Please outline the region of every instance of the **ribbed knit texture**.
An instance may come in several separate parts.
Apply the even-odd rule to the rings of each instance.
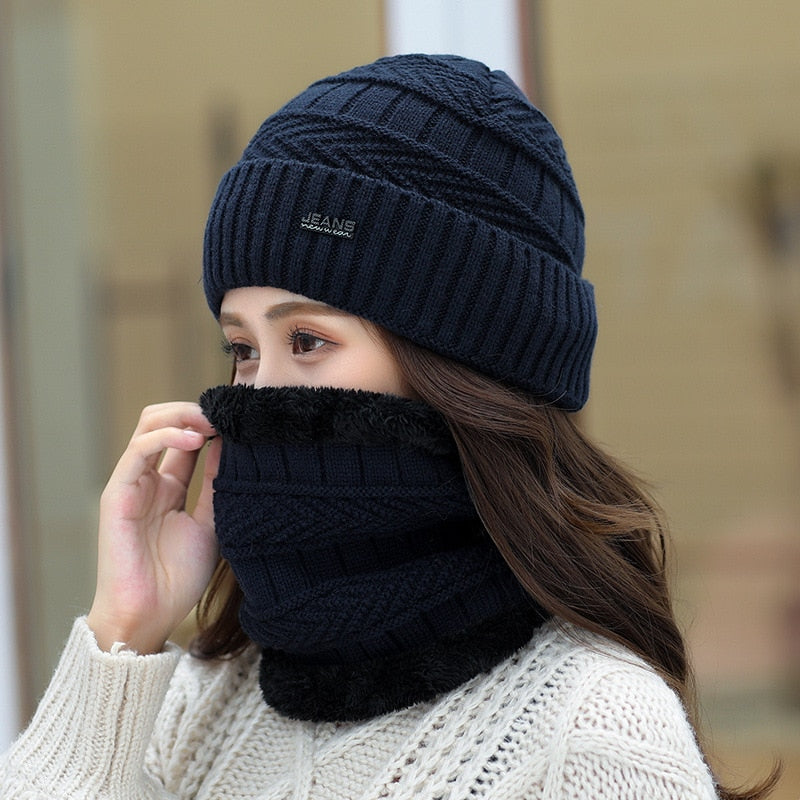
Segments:
[[[590,360],[597,331],[592,286],[580,276],[584,254],[583,211],[561,141],[550,123],[505,74],[456,56],[407,55],[387,58],[317,82],[265,121],[238,162],[222,179],[208,217],[204,252],[204,283],[209,305],[217,316],[226,290],[249,285],[267,285],[287,289],[368,319],[423,346],[521,388],[567,410],[579,409],[588,397]]]
[[[178,667],[165,700],[161,688],[163,670],[175,662],[170,656],[99,656],[81,619],[34,721],[0,765],[0,795],[6,800],[215,800],[434,800],[522,800],[712,800],[717,796],[678,698],[654,672],[618,646],[588,636],[584,645],[547,623],[519,653],[435,702],[353,724],[295,722],[277,714],[262,702],[258,685],[258,651],[252,649],[234,660],[215,663],[185,657]]]
[[[118,646],[110,654],[99,650],[92,633],[82,618],[75,624],[68,644],[22,743],[27,767],[35,766],[30,775],[16,774],[14,759],[0,771],[0,795],[3,799],[40,800],[58,798],[98,798],[116,796],[121,787],[137,785],[136,795],[123,792],[119,797],[158,798],[164,795],[141,771],[149,736],[179,657],[179,649],[169,644],[164,654],[139,656]],[[135,726],[119,724],[125,719],[137,721]],[[46,787],[59,787],[52,794]],[[53,724],[58,732],[53,735]]]
[[[383,394],[341,389],[297,387],[254,387],[239,385],[210,388],[200,399],[202,409],[223,439],[220,467],[214,483],[215,526],[221,554],[229,561],[244,595],[240,618],[244,631],[259,645],[321,664],[359,663],[367,659],[400,653],[464,631],[526,602],[526,595],[481,526],[466,486],[452,438],[441,416],[421,402]]]

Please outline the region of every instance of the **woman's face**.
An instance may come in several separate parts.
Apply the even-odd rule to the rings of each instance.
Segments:
[[[363,320],[327,305],[284,290],[270,287],[244,287],[230,290],[224,295],[219,320],[225,340],[225,349],[231,353],[235,368],[234,383],[258,387],[291,385],[358,389],[404,396],[409,394],[395,362],[371,325]]]

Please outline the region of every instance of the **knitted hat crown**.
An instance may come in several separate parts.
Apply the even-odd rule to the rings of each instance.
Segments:
[[[590,359],[597,331],[592,286],[581,277],[584,250],[583,211],[560,138],[546,117],[533,106],[506,74],[457,56],[404,55],[386,58],[316,82],[264,122],[237,163],[221,180],[208,218],[204,250],[204,284],[208,304],[217,317],[226,290],[247,286],[273,286],[300,294],[370,320],[411,341],[568,410],[578,410],[588,397]]]

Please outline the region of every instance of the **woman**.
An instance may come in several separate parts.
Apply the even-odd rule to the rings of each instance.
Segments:
[[[692,729],[691,673],[669,601],[660,516],[635,479],[582,435],[569,415],[585,404],[596,325],[592,287],[581,277],[584,243],[581,205],[559,137],[507,76],[459,57],[410,55],[382,60],[318,82],[267,119],[218,189],[205,231],[204,288],[234,363],[233,384],[208,390],[198,404],[174,403],[147,408],[101,499],[98,587],[90,614],[77,622],[38,714],[6,758],[0,784],[9,798],[384,798],[764,798],[774,779],[747,793],[716,786]],[[166,638],[203,595],[192,655],[180,655]],[[202,490],[192,515],[184,509],[187,484],[208,439]]]

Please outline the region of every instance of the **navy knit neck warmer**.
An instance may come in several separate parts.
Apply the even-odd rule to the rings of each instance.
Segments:
[[[452,438],[440,416],[421,402],[353,390],[224,386],[205,391],[199,403],[224,440],[214,496],[216,530],[222,555],[229,561],[244,595],[240,618],[243,629],[262,649],[261,684],[267,703],[292,716],[315,719],[356,719],[392,710],[449,690],[510,654],[529,638],[542,613],[534,609],[478,521],[463,478]]]

